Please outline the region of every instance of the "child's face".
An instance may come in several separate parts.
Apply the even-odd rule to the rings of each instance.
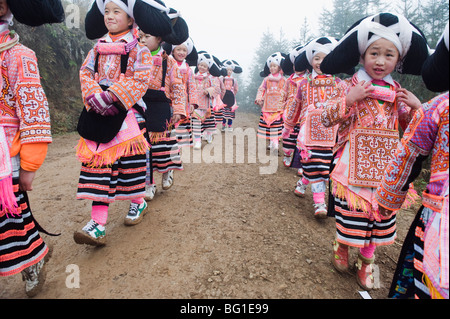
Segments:
[[[122,33],[126,31],[129,31],[134,23],[134,20],[123,10],[117,5],[113,2],[109,2],[105,7],[104,21],[106,26],[108,30],[112,35]]]
[[[0,17],[4,15],[8,12],[8,8],[7,1],[5,0],[0,0]]]
[[[147,47],[150,51],[154,51],[158,49],[160,46],[161,41],[161,37],[156,37],[149,34],[146,34],[141,31],[140,32],[140,42]]]
[[[210,70],[209,69],[208,65],[204,62],[203,62],[199,64],[198,67],[200,73],[206,73]]]
[[[280,72],[281,70],[280,66],[275,63],[272,62],[270,65],[270,72],[273,76],[274,75]]]
[[[381,80],[390,74],[394,71],[399,60],[400,55],[398,50],[392,42],[388,40],[382,38],[374,42],[367,50],[364,56],[364,67],[366,71],[373,79],[377,80]]]
[[[233,69],[229,68],[227,70],[228,77],[229,75],[231,77],[233,73]]]
[[[314,57],[312,62],[312,66],[315,72],[320,75],[321,74],[323,73],[320,68],[320,66],[322,62],[326,56],[326,54],[321,52],[318,52]]]
[[[177,62],[183,62],[186,58],[188,54],[188,50],[186,46],[184,45],[180,45],[176,47],[175,47],[173,51],[173,56]]]

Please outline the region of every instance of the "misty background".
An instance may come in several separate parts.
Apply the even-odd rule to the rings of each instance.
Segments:
[[[277,2],[264,0],[256,1],[230,0],[225,1],[207,0],[166,0],[165,4],[180,11],[190,28],[190,35],[199,51],[205,50],[216,56],[221,60],[234,59],[245,69],[242,75],[233,75],[237,78],[240,88],[237,98],[240,108],[238,112],[259,112],[260,108],[253,104],[258,88],[263,80],[260,75],[268,56],[275,52],[280,51],[287,54],[292,48],[320,36],[342,37],[352,24],[363,17],[380,12],[391,12],[403,15],[424,32],[431,48],[435,47],[449,19],[449,0],[397,0],[393,1],[377,0],[318,0],[312,1],[286,0]],[[62,0],[66,10],[66,23],[42,26],[35,28],[26,27],[16,21],[10,29],[17,31],[23,44],[35,51],[38,59],[42,82],[49,101],[52,120],[53,134],[75,132],[82,106],[79,78],[79,70],[89,50],[94,46],[95,42],[87,40],[84,30],[84,18],[93,0]],[[419,97],[423,103],[436,95],[426,89],[421,78],[417,76],[405,76],[394,74],[396,80]]]

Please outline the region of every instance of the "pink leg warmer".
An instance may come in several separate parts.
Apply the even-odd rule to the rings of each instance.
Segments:
[[[106,205],[95,205],[93,206],[92,207],[91,218],[96,222],[101,225],[104,226],[106,225],[108,216],[108,208],[110,208]]]
[[[322,193],[313,193],[313,199],[315,204],[320,204],[325,203],[325,192],[320,192]]]
[[[141,205],[142,204],[144,203],[144,198],[139,198],[141,199],[132,200],[132,203]]]
[[[374,245],[370,245],[370,246],[363,248],[360,249],[360,252],[362,256],[367,258],[369,259],[373,258],[375,250],[376,250],[376,246]]]
[[[309,185],[310,181],[309,183],[309,180],[304,177],[303,176],[302,181],[303,185]]]

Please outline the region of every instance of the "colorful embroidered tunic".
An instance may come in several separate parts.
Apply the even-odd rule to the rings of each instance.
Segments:
[[[335,149],[337,164],[330,177],[333,183],[332,192],[334,196],[347,201],[350,209],[355,211],[359,210],[365,213],[369,219],[380,221],[378,210],[374,195],[376,188],[352,186],[349,182],[349,171],[352,164],[362,170],[361,176],[378,169],[376,165],[379,161],[374,159],[379,154],[372,154],[369,148],[363,157],[354,158],[350,151],[350,138],[352,130],[359,128],[377,128],[398,131],[398,124],[405,130],[412,117],[410,108],[404,104],[396,101],[391,102],[379,100],[379,96],[368,97],[349,109],[346,105],[346,95],[350,88],[369,76],[362,68],[353,78],[341,82],[337,88],[336,94],[329,99],[322,115],[323,124],[328,128],[339,124],[338,139]],[[390,92],[394,92],[395,88],[401,86],[389,77]],[[367,146],[358,144],[353,147],[358,151]],[[380,174],[384,175],[384,171]]]
[[[187,63],[185,61],[178,65],[183,79],[183,83],[185,95],[185,103],[184,101],[186,118],[190,118],[191,110],[191,105],[198,105],[198,94],[194,78],[194,73]]]
[[[263,103],[258,131],[258,135],[260,138],[271,139],[276,139],[280,138],[283,124],[283,118],[282,120],[283,112],[282,105],[279,104],[280,96],[286,82],[285,77],[280,73],[276,75],[270,75],[264,79],[257,92],[256,101],[263,101]]]
[[[86,109],[90,108],[86,101],[90,95],[103,92],[101,85],[108,87],[109,91],[115,95],[121,105],[129,111],[125,121],[128,125],[128,130],[122,130],[112,142],[98,146],[97,143],[81,138],[77,150],[77,154],[81,162],[90,164],[95,167],[100,167],[106,165],[112,165],[116,160],[125,155],[135,155],[145,153],[148,145],[142,133],[137,126],[134,105],[140,103],[144,106],[142,99],[148,88],[151,77],[152,59],[151,54],[147,48],[139,43],[133,47],[129,53],[128,64],[125,75],[121,74],[121,54],[114,51],[113,45],[111,53],[108,53],[108,45],[122,42],[129,44],[136,40],[131,32],[121,36],[113,38],[109,35],[98,43],[89,53],[80,70],[80,76],[82,95]],[[94,74],[96,56],[98,55],[98,73]],[[101,46],[102,52],[98,53]]]
[[[421,172],[423,162],[431,155],[431,174],[429,183],[423,194],[423,203],[424,207],[420,219],[423,226],[413,225],[416,229],[415,233],[415,246],[422,247],[423,251],[415,253],[414,262],[414,267],[421,275],[426,274],[429,287],[434,287],[442,297],[447,298],[449,286],[448,277],[449,270],[448,249],[449,245],[448,240],[449,229],[448,202],[449,154],[449,93],[447,92],[427,103],[418,111],[411,122],[393,159],[387,170],[384,178],[376,193],[377,203],[391,211],[399,210],[407,199],[409,184],[417,178]],[[416,276],[418,281],[422,282],[422,276]],[[420,292],[415,291],[416,297],[420,296]],[[423,290],[419,285],[416,290]],[[397,288],[397,293],[401,292]],[[432,294],[428,290],[427,294]]]
[[[47,152],[48,144],[52,142],[50,116],[48,101],[41,85],[37,60],[34,52],[18,42],[18,37],[10,33],[6,24],[2,23],[0,27],[0,138],[0,277],[14,275],[42,260],[48,252],[48,248],[39,234],[26,193],[19,190],[19,172],[20,168],[33,173],[38,170],[44,162]]]
[[[173,57],[169,56],[161,49],[153,58],[153,65],[151,71],[150,83],[148,89],[157,91],[161,90],[162,78],[162,60],[166,58],[168,63],[165,81],[165,91],[167,98],[171,100],[171,105],[173,110],[173,114],[178,114],[186,117],[186,109],[185,105],[186,97],[185,89],[183,83],[183,77],[178,65]]]
[[[208,73],[203,74],[199,72],[194,76],[197,94],[198,102],[198,109],[194,110],[193,117],[203,121],[208,117],[211,111],[212,102],[212,98],[220,93],[220,87],[218,87],[215,78]]]

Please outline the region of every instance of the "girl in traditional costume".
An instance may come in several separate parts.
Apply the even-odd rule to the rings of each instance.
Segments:
[[[221,61],[215,56],[213,56],[214,64],[214,68],[219,69],[219,74],[214,75],[210,74],[214,85],[217,89],[213,96],[211,101],[212,105],[211,116],[205,120],[202,124],[202,129],[203,139],[207,141],[208,144],[211,144],[213,140],[213,136],[217,134],[217,127],[218,123],[222,123],[223,119],[223,110],[225,105],[220,97],[225,93],[225,87],[221,79],[226,73]]]
[[[25,292],[30,297],[36,296],[41,290],[45,281],[45,262],[49,254],[49,249],[39,233],[44,231],[34,219],[27,193],[33,189],[32,185],[36,172],[42,165],[47,155],[48,145],[52,142],[49,106],[45,93],[41,85],[37,59],[33,51],[19,43],[19,36],[9,29],[14,17],[20,22],[30,26],[37,26],[47,23],[64,22],[64,10],[60,1],[45,1],[37,2],[0,0],[0,115],[0,277],[11,276],[21,273],[25,284]]]
[[[212,55],[204,51],[200,51],[199,54],[197,67],[198,71],[194,77],[198,99],[198,106],[193,110],[192,119],[194,142],[194,150],[200,150],[202,145],[201,142],[203,124],[209,119],[211,119],[212,103],[213,98],[220,93],[220,88],[214,78],[220,76],[221,72],[219,68],[215,63]],[[212,132],[208,132],[208,139],[212,140]]]
[[[298,84],[304,77],[307,70],[295,70],[295,60],[303,51],[304,45],[299,45],[290,51],[288,58],[285,59],[282,64],[282,69],[285,75],[289,76],[281,93],[280,99],[279,103],[283,104],[282,108],[285,112],[283,116],[285,120],[288,115],[286,112],[287,106],[291,104],[295,98],[298,90]],[[300,116],[293,129],[288,129],[286,126],[286,122],[284,121],[284,127],[282,132],[283,142],[283,152],[284,154],[283,163],[285,167],[291,167],[294,154],[296,147],[298,135],[300,128]],[[298,167],[299,171],[302,168]]]
[[[238,81],[232,77],[233,73],[239,74],[243,72],[243,70],[237,62],[233,60],[226,60],[222,62],[224,67],[227,71],[227,75],[221,79],[225,87],[225,92],[222,97],[222,101],[224,102],[225,106],[223,110],[222,132],[226,129],[231,132],[233,129],[233,122],[236,117],[236,111],[239,107],[236,100],[236,95],[239,89]]]
[[[146,153],[150,146],[144,135],[146,131],[146,120],[134,106],[145,108],[142,98],[148,90],[152,66],[152,56],[148,49],[138,41],[132,29],[139,27],[143,32],[165,37],[174,31],[168,14],[170,10],[158,2],[114,0],[97,0],[92,6],[86,17],[86,29],[88,38],[97,39],[102,37],[88,55],[80,70],[80,76],[82,95],[85,107],[81,116],[78,128],[81,138],[77,148],[77,155],[82,164],[78,188],[77,199],[92,201],[91,219],[83,229],[74,233],[75,243],[97,246],[106,245],[106,232],[105,227],[108,217],[109,205],[118,200],[126,200],[131,201],[130,209],[124,220],[125,225],[132,226],[141,222],[143,217],[148,210],[148,206],[144,199],[147,164]]]
[[[395,211],[399,211],[408,199],[408,185],[420,175],[423,162],[431,156],[431,173],[430,180],[423,194],[423,205],[416,217],[404,242],[389,294],[389,298],[449,299],[449,293],[449,113],[449,28],[448,23],[444,34],[437,46],[435,53],[425,62],[422,74],[425,83],[430,90],[436,92],[445,92],[424,105],[419,109],[407,130],[383,179],[376,193],[376,197],[382,215],[388,217]]]
[[[184,106],[185,104],[185,118],[180,121],[176,128],[178,144],[181,149],[185,147],[193,147],[193,138],[191,122],[191,114],[194,107],[198,105],[198,101],[197,92],[194,79],[194,73],[190,67],[197,67],[198,58],[198,54],[193,41],[190,37],[187,41],[179,45],[174,45],[164,44],[163,46],[165,51],[173,56],[177,63],[183,78],[183,83],[185,95]]]
[[[323,61],[321,67],[325,73],[337,74],[362,63],[362,67],[353,77],[339,84],[337,94],[328,101],[322,116],[322,122],[327,128],[339,125],[338,140],[335,149],[336,166],[331,174],[331,191],[334,196],[337,234],[333,249],[332,263],[338,271],[345,272],[349,269],[348,262],[349,246],[359,248],[356,280],[365,290],[376,288],[373,273],[376,247],[394,243],[396,236],[396,214],[388,217],[380,215],[375,195],[386,168],[396,150],[399,140],[399,127],[405,130],[416,110],[421,107],[418,99],[392,79],[391,73],[395,71],[405,74],[420,74],[422,65],[428,56],[428,46],[422,33],[403,16],[386,13],[381,13],[361,20],[352,26],[337,46]]]
[[[281,68],[281,64],[286,57],[285,54],[278,52],[272,55],[267,59],[264,70],[260,75],[265,78],[258,90],[255,102],[258,105],[262,108],[258,131],[258,137],[263,139],[270,140],[269,149],[277,153],[279,149],[279,141],[282,135],[283,121],[283,110],[280,105],[279,101],[281,93],[286,81]]]
[[[170,15],[172,19],[176,19],[173,33],[165,37],[157,37],[140,32],[140,41],[151,51],[153,62],[149,87],[143,99],[146,105],[145,115],[147,124],[148,138],[152,148],[148,151],[147,158],[146,200],[152,201],[156,193],[156,186],[153,173],[158,172],[162,174],[162,190],[168,190],[173,186],[175,170],[179,171],[183,170],[180,150],[175,132],[175,128],[178,123],[186,118],[186,111],[185,104],[186,98],[182,75],[174,58],[166,53],[160,44],[164,42],[171,45],[181,44],[188,39],[188,28],[183,19],[179,17],[175,10],[171,9]]]
[[[330,168],[333,156],[333,148],[335,144],[337,130],[325,128],[321,122],[321,114],[328,99],[336,93],[338,84],[341,80],[335,76],[323,73],[320,66],[325,56],[330,53],[338,41],[331,37],[320,37],[307,44],[302,53],[295,60],[297,70],[306,69],[310,71],[298,84],[298,90],[295,98],[286,110],[285,127],[285,135],[291,132],[298,121],[300,121],[300,130],[297,140],[297,147],[300,151],[303,176],[298,182],[295,192],[297,196],[304,197],[307,186],[311,185],[314,200],[315,218],[322,219],[327,218],[327,210],[325,201],[327,184],[329,180]]]

